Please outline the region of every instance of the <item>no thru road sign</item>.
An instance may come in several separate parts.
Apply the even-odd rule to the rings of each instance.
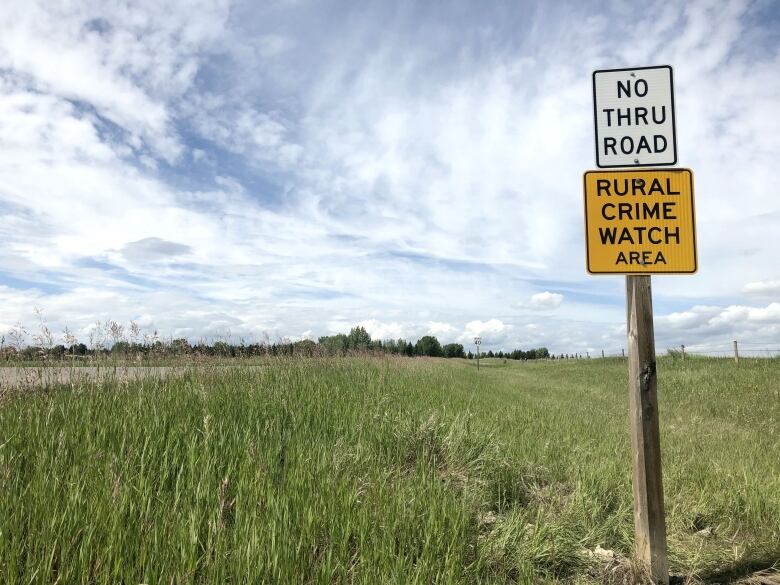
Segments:
[[[593,72],[593,91],[597,166],[601,168],[673,165],[677,163],[672,69],[669,65],[628,69],[602,70]]]
[[[665,169],[643,170],[628,169],[616,171],[588,171],[584,175],[585,219],[587,259],[587,270],[593,274],[627,274],[692,273],[697,270],[697,263],[692,172],[688,169]]]

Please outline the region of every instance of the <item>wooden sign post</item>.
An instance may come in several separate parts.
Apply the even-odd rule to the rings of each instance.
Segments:
[[[635,532],[635,556],[651,580],[658,585],[669,585],[669,575],[662,477],[651,281],[651,274],[689,274],[697,271],[693,176],[689,169],[664,168],[636,169],[677,164],[677,154],[672,67],[661,66],[597,71],[593,73],[593,96],[596,143],[596,165],[602,169],[621,168],[613,171],[588,171],[583,176],[585,212],[586,266],[590,274],[625,274],[629,373],[629,389]]]
[[[654,338],[651,279],[650,275],[626,275],[626,295],[629,362],[629,378],[631,439],[633,463],[633,484],[636,557],[648,568],[652,582],[667,585],[669,578],[664,505],[662,481],[659,424],[657,396],[656,362]]]

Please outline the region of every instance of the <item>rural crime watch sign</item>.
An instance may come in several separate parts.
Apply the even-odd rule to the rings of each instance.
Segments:
[[[656,166],[675,165],[677,161],[672,69],[669,65],[628,69],[603,70],[593,71],[593,95],[597,167],[602,168]]]
[[[695,273],[697,268],[693,184],[692,172],[688,169],[628,169],[612,171],[589,171],[584,174],[584,186],[587,271],[593,274],[632,274]]]

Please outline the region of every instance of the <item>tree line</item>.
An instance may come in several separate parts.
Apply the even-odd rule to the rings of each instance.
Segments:
[[[356,353],[382,353],[413,357],[418,356],[473,359],[477,356],[470,351],[466,352],[461,343],[449,343],[442,345],[435,336],[426,335],[413,342],[402,338],[396,339],[374,340],[363,326],[352,327],[349,333],[318,337],[318,341],[307,339],[296,341],[281,340],[273,343],[253,343],[220,341],[191,343],[183,338],[166,341],[159,339],[156,334],[141,341],[137,336],[127,340],[120,330],[110,342],[93,343],[89,346],[76,340],[72,335],[66,334],[66,340],[69,344],[55,344],[51,335],[34,337],[34,344],[8,343],[9,339],[4,336],[0,341],[0,359],[31,361],[46,359],[72,359],[104,356],[141,358],[175,356],[203,356],[226,357],[344,355]],[[507,352],[490,350],[480,356],[519,360],[547,359],[551,356],[546,347],[523,351],[519,349]]]

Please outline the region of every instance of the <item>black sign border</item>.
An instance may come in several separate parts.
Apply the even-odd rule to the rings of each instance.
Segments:
[[[594,124],[596,167],[605,169],[622,168],[659,167],[676,165],[678,161],[675,103],[674,80],[673,68],[669,65],[661,65],[657,66],[651,66],[628,68],[595,70],[592,74],[592,92],[593,102]],[[669,68],[670,80],[673,137],[674,154],[674,158],[672,162],[666,162],[647,164],[636,164],[628,166],[624,164],[610,165],[601,165],[599,159],[599,144],[598,121],[596,98],[596,89],[595,78],[597,73],[609,73],[625,71],[635,71],[655,69]]]
[[[693,274],[698,272],[698,254],[695,207],[694,176],[692,169],[686,168],[665,168],[645,169],[638,171],[643,173],[648,172],[661,172],[688,173],[690,182],[692,220],[694,265],[693,270],[688,271],[664,270],[638,271],[593,271],[590,267],[590,261],[588,231],[587,179],[587,174],[608,172],[615,173],[629,173],[636,172],[636,169],[624,169],[606,171],[598,170],[585,171],[583,174],[583,197],[585,217],[586,265],[587,272],[592,275],[614,275],[618,274],[631,275],[674,274]]]

